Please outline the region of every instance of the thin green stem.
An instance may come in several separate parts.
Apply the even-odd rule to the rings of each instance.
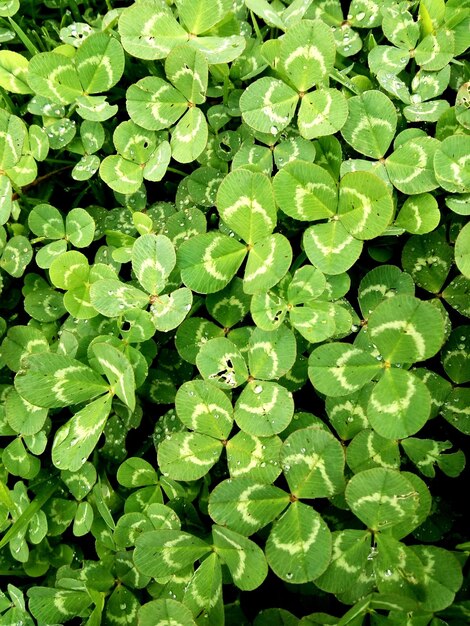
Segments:
[[[75,1],[76,0],[69,0],[69,5],[73,18],[76,22],[81,22],[82,20],[81,14]]]
[[[257,37],[258,40],[262,41],[263,39],[260,29],[253,11],[250,10],[250,15],[253,25],[254,29],[256,33]]]
[[[184,177],[185,177],[189,174],[188,173],[173,167],[169,167],[168,166],[167,171],[178,174]]]
[[[58,488],[58,483],[55,482],[46,486],[27,507],[6,532],[0,541],[0,549],[7,545],[10,540],[20,532],[27,527],[32,518],[42,507]]]
[[[14,113],[16,111],[16,107],[12,100],[6,91],[6,90],[1,87],[0,88],[0,97],[4,102],[10,113]]]
[[[33,56],[39,53],[39,50],[19,25],[10,17],[7,18],[12,28],[16,33],[31,55]]]

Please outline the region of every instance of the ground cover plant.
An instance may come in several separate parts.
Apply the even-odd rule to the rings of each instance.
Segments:
[[[466,0],[290,0],[0,0],[0,576],[0,624],[113,626],[334,625],[456,626],[470,623],[466,455],[470,425],[470,137],[469,86],[470,2]]]

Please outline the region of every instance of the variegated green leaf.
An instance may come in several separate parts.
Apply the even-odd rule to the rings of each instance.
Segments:
[[[354,96],[348,100],[349,113],[347,121],[341,130],[342,136],[355,150],[370,157],[378,159],[384,156],[394,136],[397,123],[397,115],[394,105],[386,95],[376,90],[369,90],[358,96]]]
[[[249,591],[255,589],[260,586],[266,577],[268,572],[265,554],[257,544],[238,533],[222,526],[213,526],[212,531],[214,551],[228,567],[234,583],[238,588],[244,591]]]
[[[212,232],[194,237],[182,243],[177,252],[178,265],[181,270],[181,276],[185,285],[194,291],[201,293],[212,293],[220,290],[228,284],[239,268],[246,254],[246,247],[237,241],[221,233]]]
[[[278,283],[286,274],[291,264],[292,258],[292,249],[287,238],[280,233],[276,233],[258,241],[249,250],[246,266],[243,287],[246,294],[253,294],[266,291]]]
[[[177,0],[178,13],[180,18],[189,32],[193,34],[198,35],[207,31],[216,24],[221,21],[232,8],[232,2],[229,0]]]
[[[188,103],[186,98],[176,89],[163,79],[152,76],[147,76],[130,86],[126,94],[126,107],[131,119],[142,127],[151,130],[158,130],[170,127],[180,118],[187,109]]]
[[[37,620],[46,623],[58,623],[66,621],[85,614],[89,611],[88,607],[92,604],[92,598],[87,592],[80,590],[57,589],[48,587],[35,586],[28,590],[29,606],[31,612]]]
[[[440,144],[437,140],[431,137],[420,137],[410,140],[400,145],[385,161],[385,167],[392,183],[400,191],[409,195],[419,194],[435,189],[439,184],[435,177],[433,163],[434,155]]]
[[[348,117],[348,103],[345,97],[339,90],[332,88],[320,88],[303,96],[300,107],[298,117],[298,125],[301,136],[307,139],[311,139],[335,134],[338,131],[344,126]]]
[[[415,290],[413,281],[410,275],[393,265],[382,265],[368,272],[361,281],[359,286],[358,297],[360,307],[364,318],[368,318],[374,309],[384,300],[396,295],[405,294],[413,296]]]
[[[188,163],[197,159],[206,147],[208,136],[208,129],[206,119],[200,108],[191,107],[179,121],[172,132],[170,144],[173,158],[180,163]]]
[[[28,68],[28,83],[37,95],[43,96],[59,104],[69,104],[75,101],[78,97],[82,95],[84,90],[81,84],[74,62],[65,55],[53,52],[45,52],[34,55],[31,59]]]
[[[194,104],[201,104],[205,101],[208,81],[208,65],[205,56],[196,49],[186,46],[178,46],[172,50],[165,60],[165,72],[169,80],[184,97],[190,102]]]
[[[145,165],[143,172],[143,176],[145,180],[156,182],[160,181],[166,173],[171,157],[171,148],[168,141],[163,141],[155,150],[149,158]]]
[[[362,471],[376,467],[384,467],[390,469],[400,469],[400,454],[398,446],[398,442],[394,439],[386,439],[373,430],[366,428],[358,433],[352,440],[348,446],[347,451],[347,464],[354,473],[358,473]]]
[[[327,223],[314,225],[308,228],[304,233],[303,240],[306,254],[313,265],[325,274],[331,274],[335,275],[343,273],[351,267],[359,257],[363,246],[363,242],[349,234],[345,228],[340,222],[335,220]]]
[[[178,416],[185,425],[192,430],[222,440],[228,438],[233,424],[233,410],[230,401],[223,391],[206,381],[196,380],[186,382],[178,389],[175,400],[175,404]]]
[[[272,7],[267,0],[245,0],[246,6],[265,21],[270,26],[279,28],[283,31],[285,28],[285,24],[279,12],[272,8]]]
[[[377,74],[380,72],[386,72],[395,76],[398,74],[405,68],[409,61],[409,54],[405,51],[392,45],[377,45],[368,53],[368,62],[370,70],[373,74]]]
[[[10,238],[3,249],[2,256],[0,259],[0,268],[2,269],[14,278],[18,278],[22,276],[31,260],[33,255],[32,247],[28,239],[22,235],[16,235]]]
[[[87,401],[107,392],[109,388],[105,381],[90,368],[77,360],[57,354],[43,352],[28,357],[25,370],[20,370],[15,379],[15,387],[20,395],[29,402],[35,405],[47,408],[64,407]]]
[[[400,49],[400,51],[406,55],[407,51],[415,47],[419,38],[420,32],[419,23],[414,21],[413,17],[406,7],[399,7],[392,4],[383,8],[383,15],[382,28],[385,35],[388,40]]]
[[[209,294],[206,298],[206,308],[212,317],[225,328],[230,328],[242,320],[248,312],[250,308],[251,297],[243,291],[243,282],[240,278],[235,277],[228,286],[221,291],[214,294]]]
[[[388,368],[372,391],[367,409],[368,420],[376,432],[383,437],[390,439],[403,439],[418,432],[424,425],[430,416],[431,406],[431,396],[424,382],[418,378],[412,373],[405,370],[394,368]]]
[[[453,135],[443,140],[434,155],[434,172],[439,185],[447,191],[461,193],[468,193],[470,189],[470,139],[466,135]]]
[[[94,34],[86,38],[78,50],[74,59],[77,72],[83,91],[87,94],[92,94],[107,91],[119,81],[123,73],[124,67],[124,53],[121,45],[117,39],[103,32]]]
[[[90,290],[91,302],[94,308],[106,317],[116,317],[126,312],[136,308],[144,308],[149,302],[149,295],[131,285],[128,285],[116,279],[104,279],[99,280],[92,284]]]
[[[381,367],[374,357],[364,351],[349,344],[341,343],[324,344],[316,349],[309,356],[309,376],[312,383],[320,392],[332,397],[347,395],[360,389],[372,379],[379,374]]]
[[[136,541],[136,547],[134,553],[134,562],[136,567],[142,574],[156,578],[161,578],[172,575],[190,565],[210,551],[210,547],[202,540],[188,533],[177,530],[160,529],[142,534]]]
[[[315,164],[300,160],[296,160],[286,165],[278,172],[274,178],[273,184],[276,201],[282,210],[289,216],[299,220],[312,221],[330,217],[336,213],[337,197],[337,190],[335,181],[325,169]]]
[[[379,304],[370,317],[368,327],[369,335],[385,360],[395,364],[408,363],[425,360],[433,356],[441,347],[444,340],[444,320],[439,310],[428,302],[424,302],[412,296],[404,295],[398,295]]]
[[[236,345],[231,341],[225,337],[209,339],[201,348],[197,356],[196,361],[197,366],[203,378],[213,383],[218,387],[222,389],[231,389],[241,385],[248,379],[248,372],[245,361]]]
[[[413,234],[423,234],[434,231],[439,224],[441,215],[437,201],[430,193],[423,193],[406,199],[402,206],[395,222],[395,226],[400,227]]]
[[[258,380],[271,380],[276,379],[286,374],[294,364],[297,350],[295,337],[292,331],[285,326],[282,326],[278,329],[273,331],[266,331],[256,328],[251,335],[249,343],[248,359],[250,374]]]
[[[135,242],[132,249],[132,267],[140,284],[149,294],[156,295],[163,291],[168,277],[173,269],[176,262],[176,255],[171,241],[164,235],[145,234],[139,237]]]
[[[255,481],[270,484],[281,474],[281,470],[279,462],[279,456],[282,443],[281,439],[277,436],[262,438],[256,437],[240,431],[228,441],[226,448],[227,452],[227,459],[230,476],[234,478],[243,477],[249,478]]]
[[[462,583],[462,576],[461,567],[458,561],[452,552],[447,551],[440,547],[436,546],[430,546],[418,545],[410,548],[416,554],[423,565],[425,574],[426,594],[426,598],[422,607],[429,611],[440,611],[452,605],[457,591],[459,590]]]
[[[410,237],[403,248],[402,255],[402,265],[405,271],[410,274],[417,286],[433,293],[438,293],[446,280],[450,269],[454,260],[454,251],[447,241],[445,234],[441,228],[428,234]]]
[[[325,430],[317,428],[298,429],[287,437],[283,445],[280,458],[282,468],[291,492],[298,498],[314,498],[329,497],[344,490],[344,464],[345,460],[342,446],[336,438]]]
[[[135,411],[135,382],[134,371],[130,362],[122,352],[110,344],[103,342],[97,342],[92,344],[91,349],[93,354],[97,361],[97,370],[106,376],[110,384],[110,392],[117,395],[129,408],[131,411]],[[90,358],[90,364],[94,364]]]
[[[372,239],[377,237],[385,231],[392,218],[394,207],[392,196],[387,185],[377,176],[368,172],[352,172],[344,175],[341,181],[339,193],[338,214],[340,221],[350,234],[359,239]]]
[[[271,568],[278,577],[289,583],[304,583],[314,580],[325,571],[330,561],[332,545],[331,534],[326,524],[322,518],[312,507],[298,501],[292,503],[287,510],[273,525],[271,532],[266,543],[266,557]]]
[[[315,580],[315,585],[324,591],[337,594],[345,592],[352,588],[364,586],[368,592],[370,585],[370,579],[372,575],[372,559],[367,559],[371,551],[371,537],[369,532],[348,529],[332,533],[332,557],[327,569],[320,577]]]
[[[96,446],[102,434],[111,409],[112,395],[106,394],[87,405],[77,413],[57,430],[52,447],[52,460],[55,466],[62,470],[67,470],[75,472],[81,468]]]
[[[416,47],[414,57],[417,63],[422,69],[430,71],[438,71],[448,64],[453,57],[454,51],[454,37],[452,31],[444,28],[440,28],[436,32],[431,33],[424,37]]]
[[[10,92],[20,94],[31,94],[31,89],[28,84],[27,76],[28,68],[28,61],[25,57],[18,53],[10,50],[0,50],[0,86]]]
[[[297,331],[311,343],[318,343],[334,335],[336,331],[335,316],[336,309],[334,304],[327,302],[317,301],[305,305],[292,308],[289,313],[290,322]]]
[[[299,92],[305,92],[315,85],[322,85],[333,68],[335,59],[335,44],[332,31],[322,20],[302,20],[302,21],[288,29],[281,41],[279,71],[284,74]]]
[[[246,39],[240,35],[229,35],[224,37],[212,36],[189,37],[188,41],[188,45],[194,47],[205,56],[209,64],[215,64],[228,63],[238,58],[244,50],[246,45]]]
[[[103,181],[116,192],[126,194],[131,194],[136,192],[141,186],[143,179],[143,173],[140,164],[126,159],[119,155],[109,155],[102,160],[99,169],[99,174]]]
[[[0,175],[0,227],[7,223],[10,217],[13,206],[12,199],[12,189],[11,180],[5,175]]]
[[[441,361],[445,371],[449,378],[457,384],[463,384],[470,381],[470,326],[466,325],[456,327],[451,333],[441,352]]]
[[[243,169],[238,169],[225,176],[219,188],[216,201],[221,217],[227,225],[250,245],[254,244],[270,234],[276,225],[276,210],[273,192],[269,178],[262,174]]]
[[[191,611],[182,603],[173,599],[161,598],[144,604],[138,609],[138,621],[141,626],[165,626],[169,624],[173,626],[196,626],[196,622],[192,618]]]
[[[240,429],[249,434],[261,437],[270,436],[281,432],[290,424],[294,411],[294,402],[291,393],[279,384],[265,381],[261,383],[256,380],[248,383],[240,395],[235,406],[234,418]]]
[[[463,387],[458,387],[453,389],[447,398],[441,410],[442,416],[453,426],[466,435],[470,434],[470,389]]]
[[[3,170],[14,167],[20,160],[26,138],[26,127],[23,121],[18,117],[9,113],[5,110],[1,108],[0,113],[0,168]]]
[[[190,481],[197,480],[206,474],[218,460],[223,448],[221,441],[203,434],[192,432],[175,432],[164,439],[158,446],[158,461],[161,471],[167,476],[174,480],[183,481]]]
[[[240,99],[240,108],[244,121],[253,129],[261,132],[276,135],[287,126],[293,117],[298,100],[298,95],[294,90],[281,80],[269,77],[263,77],[248,86],[243,93]]]
[[[166,4],[149,0],[144,0],[143,2],[135,3],[123,10],[119,19],[119,31],[124,49],[131,55],[138,58],[151,60],[164,58],[168,55],[172,48],[187,40],[188,34],[175,18],[170,9]]]
[[[418,505],[418,494],[408,479],[398,471],[384,468],[375,468],[363,471],[353,476],[347,485],[345,494],[346,500],[353,513],[365,524],[374,531],[380,531],[393,526],[412,517]]]
[[[211,492],[209,500],[209,514],[216,523],[234,530],[242,535],[249,536],[265,526],[274,519],[285,509],[289,502],[289,495],[275,486],[258,482],[250,478],[242,477],[223,481]]]
[[[224,619],[224,608],[222,600],[222,571],[220,559],[217,554],[212,553],[201,563],[189,581],[185,586],[184,601],[184,605],[190,608],[192,613],[201,617],[208,618],[209,623],[216,623]],[[153,621],[148,624],[148,626],[153,626]],[[187,622],[182,622],[182,626],[186,623]]]

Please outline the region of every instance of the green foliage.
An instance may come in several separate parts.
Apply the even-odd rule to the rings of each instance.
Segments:
[[[0,0],[0,521],[0,624],[111,626],[337,625],[458,626],[468,622],[468,515],[465,498],[470,408],[470,176],[469,47],[470,3],[466,0],[233,0]]]

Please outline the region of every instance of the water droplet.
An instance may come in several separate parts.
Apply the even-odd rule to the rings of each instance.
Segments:
[[[261,393],[263,389],[261,385],[257,385],[254,389],[254,393],[256,394],[260,394]]]
[[[384,576],[386,577],[390,577],[392,575],[392,571],[389,569],[388,569],[384,572]]]
[[[368,556],[367,555],[367,560],[372,560],[377,557],[378,551],[376,547],[371,547],[371,550]]]
[[[121,605],[120,603],[120,608],[121,610],[125,610],[127,607],[128,606],[124,603],[122,603]]]
[[[277,127],[273,125],[270,130],[271,134],[276,135],[278,133],[278,129]]]
[[[286,574],[286,577],[289,581],[291,578],[292,580],[293,574],[289,572],[289,573]]]
[[[365,17],[365,12],[361,12],[356,15],[356,21],[362,21]]]

